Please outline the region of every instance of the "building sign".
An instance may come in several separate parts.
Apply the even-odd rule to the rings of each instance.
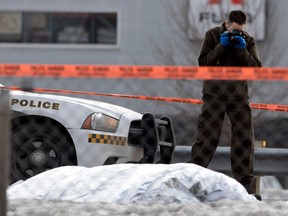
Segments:
[[[206,31],[211,28],[221,25],[226,19],[229,11],[234,10],[242,10],[248,15],[247,26],[246,31],[257,40],[263,40],[265,37],[265,0],[189,0],[188,17],[189,22],[189,26],[188,30],[189,38],[196,40],[203,39]]]

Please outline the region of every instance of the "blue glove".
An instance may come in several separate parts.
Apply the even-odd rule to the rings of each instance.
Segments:
[[[223,32],[220,37],[220,44],[224,47],[228,47],[230,44],[231,46],[230,41],[230,37],[229,32],[225,31],[227,32]]]
[[[234,37],[238,42],[235,46],[236,49],[244,49],[246,46],[246,42],[244,38],[240,36],[234,36]]]

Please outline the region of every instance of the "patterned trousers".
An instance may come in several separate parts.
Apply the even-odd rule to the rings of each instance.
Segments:
[[[203,94],[203,101],[204,103],[198,120],[196,141],[192,146],[191,157],[188,162],[197,164],[207,168],[214,154],[219,143],[224,118],[226,113],[231,123],[231,147],[230,151],[231,157],[231,165],[233,177],[244,186],[249,193],[251,192],[250,184],[254,179],[253,173],[254,151],[254,137],[251,112],[251,107],[250,109],[248,98],[244,98],[239,100],[221,100],[211,95]]]

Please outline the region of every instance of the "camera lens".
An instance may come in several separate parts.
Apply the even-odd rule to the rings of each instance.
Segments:
[[[231,36],[230,41],[230,42],[232,45],[236,45],[240,42],[235,38],[233,37],[235,36]]]
[[[234,37],[237,36],[241,36],[242,38],[243,32],[241,30],[233,29],[232,29],[230,33],[230,43],[235,46],[235,45],[239,44],[239,41]]]

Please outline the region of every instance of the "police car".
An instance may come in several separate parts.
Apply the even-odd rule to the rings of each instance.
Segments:
[[[170,163],[172,158],[175,146],[175,138],[171,119],[167,116],[163,116],[157,120],[152,113],[141,114],[126,108],[98,101],[58,95],[53,95],[22,91],[10,90],[10,96],[11,118],[11,159],[11,182],[27,178],[56,167],[68,165],[77,165],[89,167],[103,165],[132,162],[135,163]]]

